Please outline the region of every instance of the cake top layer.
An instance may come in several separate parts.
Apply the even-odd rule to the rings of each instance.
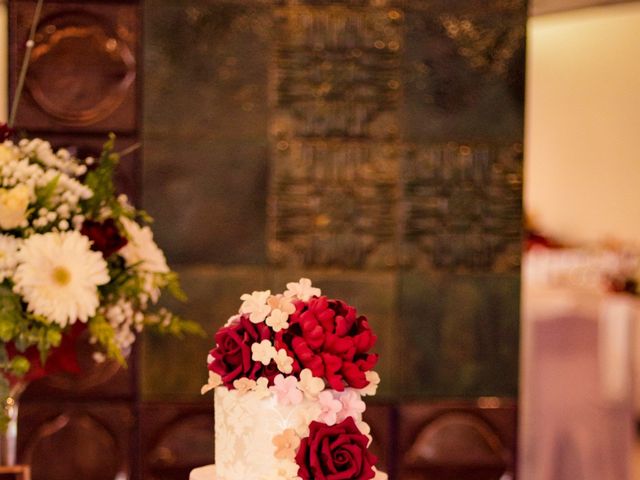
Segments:
[[[340,300],[328,298],[305,277],[298,282],[288,283],[285,292],[273,295],[270,290],[241,295],[242,303],[238,312],[215,335],[216,346],[211,350],[208,359],[209,381],[202,389],[202,393],[222,385],[230,390],[270,390],[279,396],[317,395],[327,388],[341,392],[348,386],[364,395],[374,395],[379,381],[379,375],[373,371],[379,356],[371,351],[377,340],[366,317],[358,314],[355,308]]]

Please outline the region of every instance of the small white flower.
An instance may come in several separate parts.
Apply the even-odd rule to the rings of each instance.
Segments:
[[[279,371],[285,374],[290,374],[293,369],[293,358],[289,357],[285,349],[279,349],[274,357],[277,367]]]
[[[154,241],[151,229],[147,226],[142,227],[135,222],[125,217],[121,217],[120,220],[126,232],[128,243],[118,252],[125,260],[127,266],[134,266],[139,271],[154,273],[168,273],[169,269],[164,254]]]
[[[259,343],[255,343],[251,345],[252,357],[252,361],[260,362],[264,365],[268,365],[271,361],[277,354],[276,350],[273,346],[269,340],[264,340]]]
[[[308,301],[310,298],[315,296],[318,297],[321,295],[321,289],[314,287],[312,287],[312,283],[310,279],[305,278],[301,278],[297,283],[295,282],[287,283],[287,290],[283,293],[287,297],[295,297],[303,301]]]
[[[288,318],[288,314],[278,309],[274,309],[266,320],[266,324],[272,328],[275,333],[283,329],[287,329],[289,327]]]
[[[365,387],[357,391],[364,396],[372,396],[376,394],[378,386],[380,382],[380,377],[378,373],[374,371],[368,371],[364,374],[366,379],[370,383]]]
[[[201,394],[204,394],[213,389],[219,386],[223,383],[220,375],[214,372],[209,371],[208,383],[204,385],[201,389]]]
[[[23,297],[29,311],[61,325],[73,324],[77,321],[86,322],[94,315],[99,304],[98,286],[105,284],[110,280],[106,263],[101,253],[91,251],[89,239],[76,231],[58,233],[53,232],[40,235],[33,235],[24,241],[17,255],[18,265],[14,278],[15,283],[14,290]]]
[[[255,291],[250,294],[244,294],[240,297],[243,302],[240,308],[240,314],[249,314],[250,322],[257,324],[263,322],[270,313],[272,308],[266,303],[270,295],[270,290],[265,291]]]
[[[298,387],[305,395],[309,399],[313,399],[317,398],[318,394],[324,390],[325,386],[323,379],[316,377],[314,377],[310,369],[306,368],[300,372],[300,379]]]

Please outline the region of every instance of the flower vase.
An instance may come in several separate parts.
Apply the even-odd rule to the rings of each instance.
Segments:
[[[2,405],[7,422],[4,428],[0,428],[0,467],[5,466],[12,466],[16,465],[17,455],[18,419],[19,399],[26,386],[23,382],[12,385],[8,395],[3,400]]]

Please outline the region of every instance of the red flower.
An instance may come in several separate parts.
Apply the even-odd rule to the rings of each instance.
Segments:
[[[7,123],[0,123],[0,142],[4,141],[9,139],[14,135],[15,131],[14,129],[9,127]]]
[[[93,242],[92,246],[92,250],[101,252],[106,259],[119,250],[127,244],[127,239],[122,235],[113,219],[108,219],[101,223],[89,220],[84,221],[81,229],[81,233],[89,238]]]
[[[254,380],[260,377],[268,378],[269,384],[273,384],[273,379],[279,372],[274,361],[265,367],[261,362],[252,361],[251,344],[265,340],[272,340],[272,331],[265,323],[255,324],[250,321],[248,316],[243,315],[227,326],[220,329],[215,336],[216,346],[210,353],[214,360],[209,366],[210,370],[220,375],[225,386],[232,389],[234,380],[244,377]]]
[[[304,480],[368,480],[374,478],[375,474],[373,468],[377,461],[376,457],[367,450],[368,438],[358,430],[352,417],[348,417],[339,424],[331,426],[315,421],[311,422],[309,436],[302,440],[296,456],[296,462],[299,466],[298,475]]]
[[[17,349],[14,343],[10,342],[6,344],[7,354],[10,360],[17,355],[21,355],[27,358],[30,363],[30,368],[26,375],[19,379],[11,376],[7,379],[13,384],[19,381],[31,382],[52,374],[59,373],[64,373],[79,374],[81,371],[78,361],[78,345],[79,339],[86,329],[86,325],[77,321],[62,337],[61,344],[50,351],[43,365],[40,352],[36,346],[32,346],[21,352]]]
[[[332,389],[340,391],[344,390],[345,384],[354,388],[365,388],[368,384],[365,373],[373,369],[379,356],[368,352],[375,344],[377,338],[373,333],[365,316],[357,316],[356,309],[338,300],[329,300],[325,297],[311,298],[308,302],[296,302],[296,310],[289,318],[290,328],[277,332],[275,345],[277,349],[284,348],[294,359],[293,372],[297,374],[304,368],[309,368],[314,376],[324,378]]]

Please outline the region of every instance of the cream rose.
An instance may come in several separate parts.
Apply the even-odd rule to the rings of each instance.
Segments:
[[[5,165],[14,160],[14,155],[12,150],[7,146],[3,144],[0,144],[0,165]]]
[[[19,185],[11,189],[0,189],[0,228],[7,230],[19,227],[26,218],[26,214],[30,198],[30,189],[24,185]]]

